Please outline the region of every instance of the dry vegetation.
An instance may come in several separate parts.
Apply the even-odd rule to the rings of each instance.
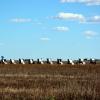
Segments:
[[[8,64],[10,65],[0,65],[0,100],[100,100],[100,65],[89,65],[81,66],[77,65],[73,66],[69,65],[62,65],[64,66],[58,65],[35,65],[14,65]]]

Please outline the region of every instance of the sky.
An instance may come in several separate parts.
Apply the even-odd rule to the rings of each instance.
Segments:
[[[16,59],[21,58],[51,58],[55,59],[58,58],[66,59],[91,58],[100,58],[100,0],[0,0],[0,56],[4,56],[4,57],[9,59],[12,58]]]

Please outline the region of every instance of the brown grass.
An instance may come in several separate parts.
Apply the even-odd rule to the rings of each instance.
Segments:
[[[14,65],[8,64],[10,65],[0,65],[0,100],[100,100],[100,65],[84,65],[86,66],[77,65],[73,66],[69,65],[47,65],[48,64],[42,65],[37,65],[39,64],[32,65],[26,64],[28,65],[19,65],[21,64]]]

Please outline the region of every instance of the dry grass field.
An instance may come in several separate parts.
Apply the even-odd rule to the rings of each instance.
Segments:
[[[34,65],[29,64],[23,65],[19,64],[15,65],[11,64],[5,65],[0,64],[0,100],[100,100],[100,65],[84,65],[86,66],[78,65],[73,66],[69,65],[46,65],[48,64],[43,65],[33,64]]]

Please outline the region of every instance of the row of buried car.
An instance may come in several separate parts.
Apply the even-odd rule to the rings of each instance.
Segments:
[[[6,59],[2,59],[0,60],[0,64],[52,64],[50,65],[55,64],[61,64],[59,65],[69,64],[73,65],[78,64],[82,65],[91,64],[100,64],[100,60],[94,59],[81,59],[75,60],[67,59],[66,61],[61,59],[58,59],[54,61],[54,60],[47,58],[46,60],[40,59],[35,60],[33,59],[20,59],[16,60],[12,59],[8,60]]]

